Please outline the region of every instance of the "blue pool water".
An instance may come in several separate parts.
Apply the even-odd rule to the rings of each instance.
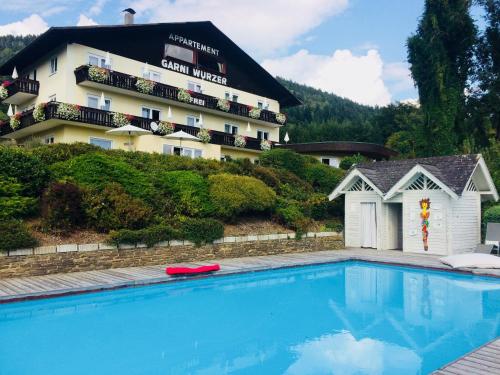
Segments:
[[[345,262],[335,264],[270,271],[81,295],[0,305],[0,375],[66,374],[163,374],[286,374],[290,375],[335,374],[425,374],[500,335],[500,282],[496,279],[358,262]]]

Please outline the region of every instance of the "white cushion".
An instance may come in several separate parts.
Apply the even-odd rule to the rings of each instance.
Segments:
[[[494,255],[475,253],[469,254],[461,254],[453,255],[441,258],[440,259],[441,262],[450,266],[453,268],[485,268],[487,269],[500,268],[500,257]]]

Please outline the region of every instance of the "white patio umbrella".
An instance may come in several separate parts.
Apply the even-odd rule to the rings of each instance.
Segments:
[[[7,113],[8,116],[13,116],[14,114],[14,110],[13,112],[12,106],[10,103],[9,106]]]
[[[132,136],[137,136],[142,135],[149,134],[152,132],[129,124],[125,125],[118,128],[112,129],[105,132],[108,133],[118,135],[128,135],[129,137],[129,150],[131,150],[131,140]]]
[[[109,52],[106,52],[105,63],[104,62],[105,66],[105,67],[109,69],[111,65],[111,61],[110,54]]]
[[[18,77],[18,73],[16,67],[14,67],[13,70],[12,77],[13,79],[17,79]]]
[[[145,76],[149,77],[149,66],[147,62],[144,64],[143,71],[143,77],[147,77]]]
[[[290,140],[288,133],[287,131],[284,137],[284,140],[287,144]]]
[[[201,127],[199,128],[203,128],[203,118],[201,112],[199,116],[198,125]]]
[[[164,136],[164,138],[174,139],[178,139],[179,141],[179,147],[182,148],[182,140],[199,141],[201,141],[200,138],[196,137],[181,130]]]
[[[173,117],[171,107],[169,106],[168,108],[167,117],[170,121]]]
[[[106,107],[106,103],[103,91],[101,94],[101,96],[99,101],[99,105],[100,109],[104,109]]]
[[[246,128],[247,133],[251,133],[251,126],[249,122],[247,122],[247,130]]]

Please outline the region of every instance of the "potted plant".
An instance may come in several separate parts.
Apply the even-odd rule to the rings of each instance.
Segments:
[[[254,119],[259,119],[261,114],[261,109],[260,109],[256,107],[252,107],[249,111],[249,116]]]
[[[137,78],[135,85],[138,91],[145,94],[151,94],[156,84],[156,82],[154,81],[142,78]]]
[[[220,98],[219,100],[218,98],[217,107],[221,110],[227,112],[230,110],[230,104],[229,100],[224,99]]]
[[[126,125],[130,123],[130,122],[133,118],[133,116],[115,112],[112,116],[113,116],[113,125],[117,127],[121,127]]]
[[[45,113],[45,109],[47,105],[47,103],[43,102],[45,103],[40,103],[36,105],[32,113],[33,117],[36,122],[41,122],[45,120],[46,118]]]
[[[236,147],[243,148],[246,146],[247,140],[246,142],[246,137],[241,135],[236,135],[234,141],[234,146]]]
[[[13,129],[11,130],[15,130],[20,127],[21,114],[19,111],[12,116],[10,116],[10,127]]]
[[[262,151],[269,151],[271,149],[272,143],[268,140],[263,139],[260,144],[260,147]]]
[[[77,120],[80,114],[80,106],[73,104],[59,103],[57,107],[57,112],[58,117],[63,119],[70,120]]]
[[[209,130],[204,128],[203,128],[198,132],[197,136],[203,144],[204,143],[209,143],[211,140],[211,135]]]
[[[7,88],[8,84],[6,80],[5,82],[2,83],[2,85],[0,85],[0,100],[3,100],[7,98],[8,96],[8,92]]]
[[[282,113],[276,113],[275,118],[276,116],[276,121],[281,124],[284,124],[286,121],[286,115]]]
[[[166,121],[160,121],[158,124],[158,132],[163,135],[167,135],[173,133],[175,129],[175,127],[173,123]]]
[[[178,100],[182,102],[189,103],[191,102],[191,95],[187,90],[180,88],[177,95]]]
[[[93,65],[91,65],[88,70],[88,73],[90,80],[97,82],[104,82],[108,78],[109,72],[107,69],[103,68]]]

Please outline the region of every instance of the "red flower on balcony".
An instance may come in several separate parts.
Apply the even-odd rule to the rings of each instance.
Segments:
[[[13,83],[7,80],[5,81],[3,81],[2,84],[3,87],[7,87],[11,85]]]
[[[133,115],[127,114],[125,116],[129,122],[130,121],[131,121],[135,119],[135,117]]]

